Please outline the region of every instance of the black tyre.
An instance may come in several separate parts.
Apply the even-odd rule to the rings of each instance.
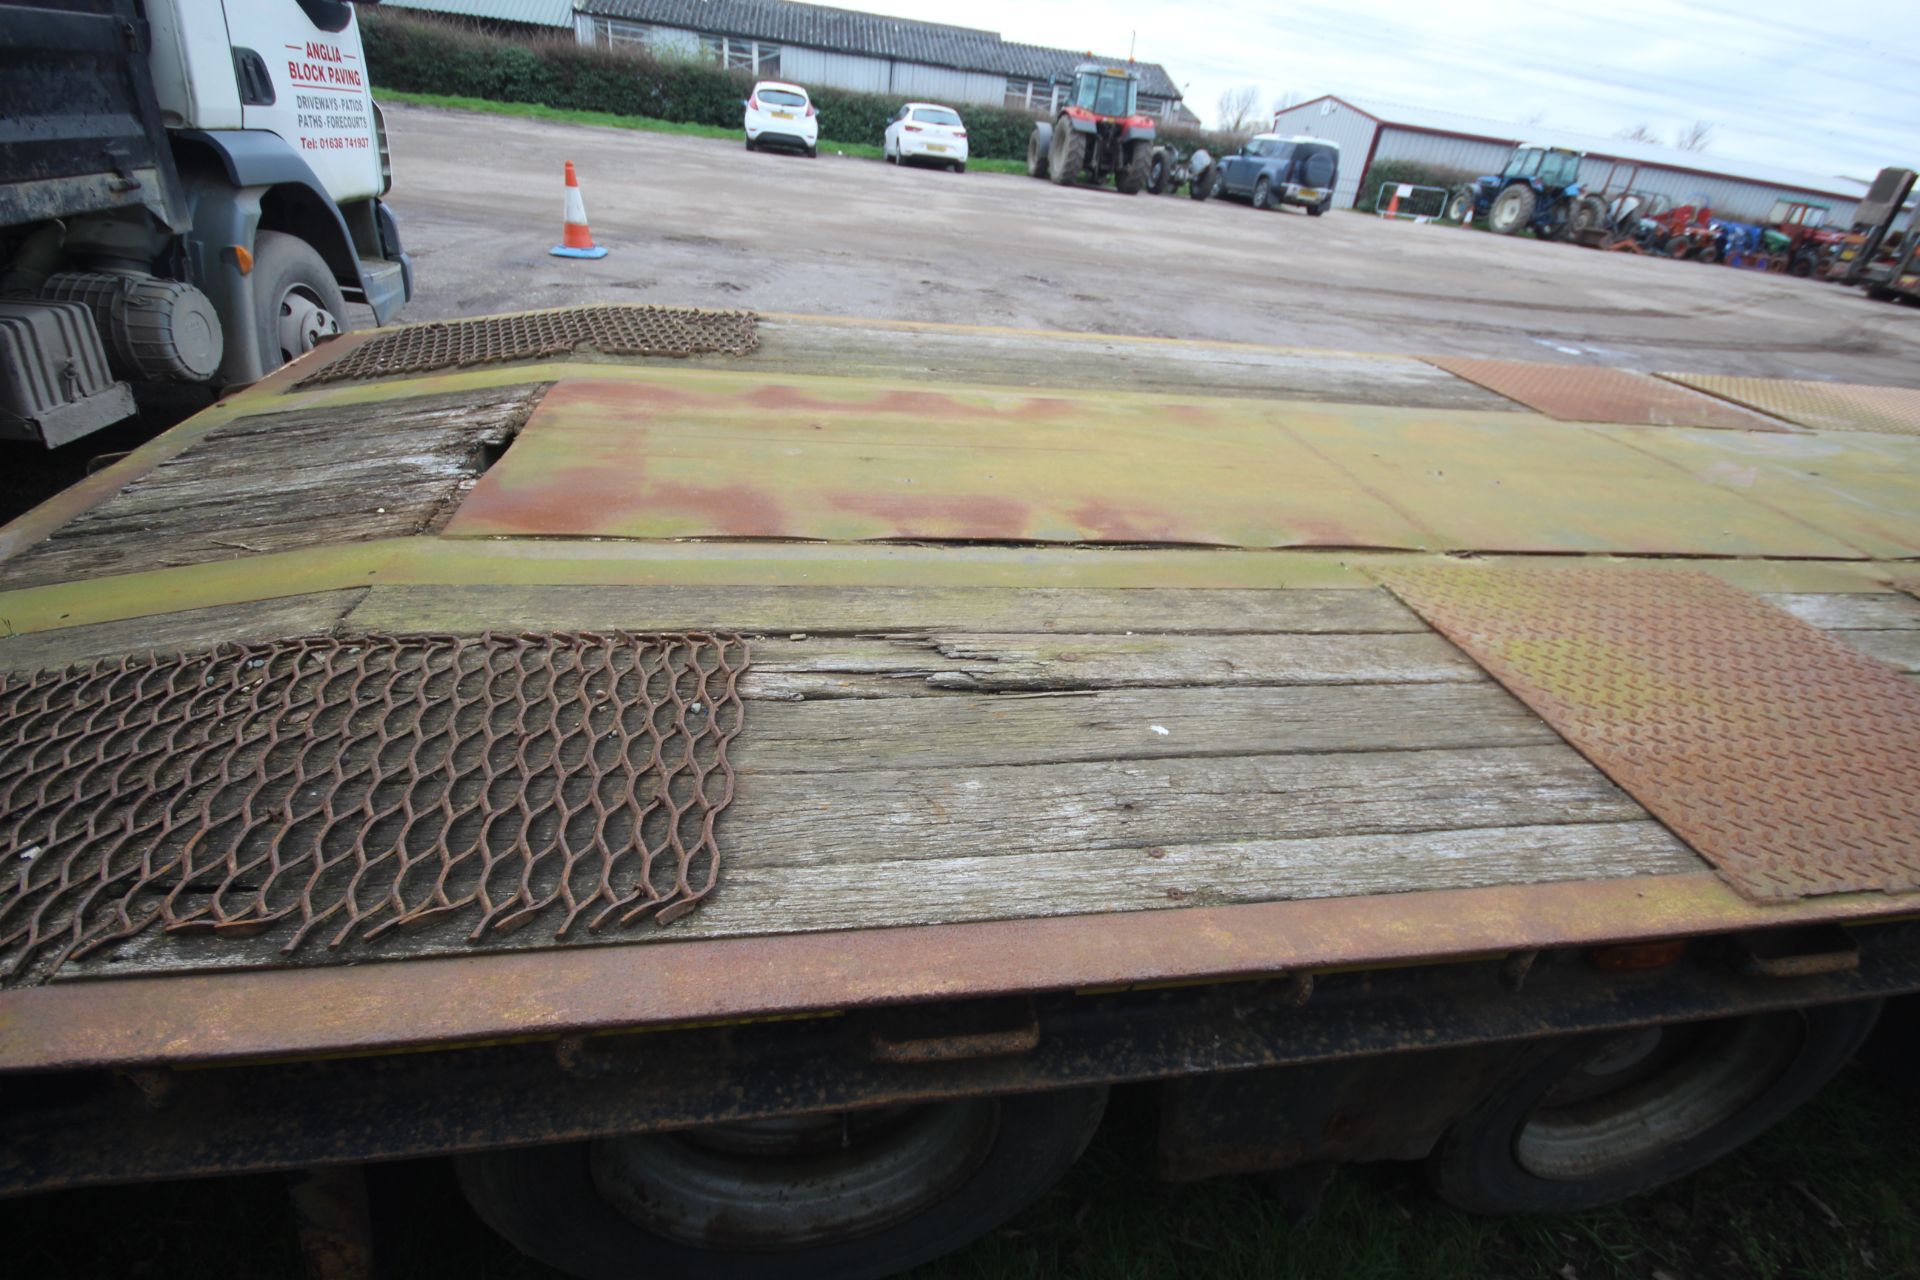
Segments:
[[[805,149],[805,154],[807,158],[817,158],[817,146],[807,146]]]
[[[1317,203],[1307,208],[1309,216],[1317,217],[1322,216],[1330,210],[1333,196],[1329,195],[1324,197]]]
[[[1155,148],[1152,153],[1146,189],[1151,194],[1158,195],[1165,194],[1168,186],[1168,177],[1171,169],[1166,152],[1162,149]]]
[[[1104,1087],[726,1126],[682,1134],[650,1135],[456,1157],[456,1169],[465,1195],[481,1217],[525,1254],[584,1280],[750,1280],[818,1276],[849,1280],[889,1276],[962,1247],[1006,1220],[1041,1196],[1081,1154],[1099,1121],[1107,1097]]]
[[[1428,1162],[1430,1180],[1440,1197],[1460,1208],[1488,1214],[1582,1211],[1623,1199],[1699,1170],[1759,1135],[1812,1096],[1843,1066],[1874,1025],[1880,1003],[1869,1001],[1580,1038],[1523,1058],[1515,1074],[1445,1133]]]
[[[1217,194],[1220,176],[1219,166],[1213,165],[1192,178],[1189,185],[1190,198],[1197,201],[1205,201]]]
[[[1070,128],[1055,127],[1051,152],[1049,178],[1057,185],[1071,185],[1078,181],[1085,166],[1087,143],[1086,136]]]
[[[756,144],[753,138],[747,137],[744,143],[746,150],[750,152],[756,150]]]
[[[951,169],[956,174],[964,174],[967,170],[967,165],[965,161],[952,163]]]
[[[1272,198],[1271,185],[1268,178],[1263,175],[1257,178],[1252,191],[1251,200],[1252,205],[1256,210],[1278,209],[1277,205]]]
[[[1052,127],[1043,123],[1036,123],[1029,137],[1026,166],[1028,175],[1034,178],[1049,178]]]
[[[269,372],[312,349],[322,338],[340,331],[346,303],[332,273],[316,250],[296,236],[264,230],[256,235],[253,268],[250,274],[254,300],[255,340],[263,371]]]
[[[1452,191],[1445,209],[1446,218],[1455,222],[1466,222],[1472,215],[1476,207],[1477,193],[1474,187],[1464,185]]]
[[[1607,220],[1606,203],[1596,196],[1588,195],[1581,197],[1573,203],[1568,216],[1569,230],[1576,235],[1583,235],[1603,229]]]
[[[1797,277],[1806,278],[1813,274],[1815,263],[1813,255],[1806,253],[1794,255],[1789,268],[1790,274]]]
[[[1720,260],[1721,252],[1717,243],[1710,241],[1699,249],[1696,255],[1696,260],[1704,264],[1714,264]]]
[[[1507,187],[1494,198],[1488,213],[1488,228],[1498,234],[1513,235],[1525,229],[1531,224],[1537,204],[1537,194],[1525,183],[1516,183]]]
[[[1137,195],[1149,185],[1152,164],[1151,148],[1143,143],[1137,143],[1132,146],[1125,163],[1115,176],[1116,187],[1122,194]]]

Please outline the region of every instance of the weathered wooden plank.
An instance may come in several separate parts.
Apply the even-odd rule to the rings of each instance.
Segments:
[[[858,634],[884,631],[1000,633],[1048,632],[1205,634],[1426,632],[1425,624],[1383,589],[1135,589],[1131,590],[883,587],[539,586],[427,586],[376,586],[349,621],[365,630],[481,630],[489,628],[591,629],[656,629],[719,628],[766,633]]]
[[[1780,593],[1766,596],[1768,600],[1812,625],[1828,630],[1920,630],[1920,600],[1898,593]]]
[[[483,464],[486,449],[505,443],[525,420],[545,388],[521,385],[386,402],[262,415],[230,422],[0,565],[0,584],[13,587],[236,558],[241,555],[423,532],[433,527]]]
[[[696,912],[665,929],[646,924],[582,937],[567,945],[606,945],[1139,910],[1456,888],[1698,872],[1705,865],[1656,822],[1644,820],[1563,826],[1532,826],[1290,840],[1268,839],[1121,849],[1069,849],[986,858],[930,859],[799,867],[764,865],[743,857],[729,863],[717,892]],[[239,967],[280,968],[287,962],[276,950],[193,935],[162,936],[148,932],[103,955],[67,964],[55,982]],[[310,948],[302,964],[468,953],[474,950],[457,931],[435,936],[393,933],[370,947]],[[487,950],[540,949],[554,945],[549,934],[527,930],[487,940]]]
[[[880,638],[766,638],[755,649],[753,670],[741,687],[748,697],[772,699],[904,697],[942,689],[981,692],[1088,690],[1130,687],[1214,687],[1330,684],[1480,682],[1488,677],[1443,638],[1432,634],[1185,636],[1137,633],[1133,635],[942,634]]]
[[[751,786],[762,773],[832,773],[888,767],[944,768],[1180,757],[1549,745],[1559,742],[1557,735],[1529,710],[1490,681],[1480,684],[1313,686],[1267,688],[1114,690],[1069,696],[952,695],[926,698],[755,704],[730,755]]]
[[[995,768],[890,769],[834,774],[757,774],[742,783],[727,819],[726,844],[761,865],[817,865],[934,858],[984,857],[1067,848],[1116,848],[1258,839],[1286,839],[1479,827],[1629,821],[1646,817],[1643,810],[1575,752],[1561,745],[1512,748],[1120,761]]]
[[[141,618],[17,635],[0,640],[0,670],[31,671],[57,668],[80,662],[132,653],[182,651],[212,647],[224,641],[246,641],[325,633],[332,630],[365,593],[365,588],[289,596],[271,600],[163,614]]]
[[[1848,644],[1909,674],[1920,673],[1920,631],[1856,631],[1850,630],[1833,633]]]
[[[707,937],[1017,918],[1374,894],[1700,871],[1703,863],[1656,822],[1639,821],[1291,840],[1257,840],[1119,849],[1075,849],[1002,856],[797,867],[750,864],[730,867],[721,889],[701,910],[673,927]]]

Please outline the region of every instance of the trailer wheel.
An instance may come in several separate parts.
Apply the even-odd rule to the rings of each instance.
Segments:
[[[1524,183],[1514,183],[1503,190],[1494,199],[1488,213],[1488,228],[1498,234],[1514,235],[1532,223],[1537,201],[1536,193]]]
[[[454,1161],[462,1188],[478,1215],[525,1254],[584,1280],[753,1280],[814,1275],[849,1280],[888,1276],[961,1247],[1018,1213],[1050,1187],[1082,1153],[1104,1110],[1106,1089],[1094,1088],[715,1126],[707,1129],[460,1156]]]
[[[1582,1211],[1619,1200],[1697,1171],[1766,1130],[1812,1096],[1838,1071],[1870,1031],[1881,1006],[1869,1001],[1584,1037],[1526,1056],[1510,1079],[1448,1130],[1428,1160],[1429,1178],[1440,1197],[1461,1209],[1490,1214]]]
[[[1078,179],[1085,166],[1087,146],[1087,136],[1075,130],[1055,127],[1050,160],[1050,179],[1057,185],[1073,185]]]
[[[320,254],[296,235],[264,230],[256,235],[251,279],[254,300],[255,338],[263,371],[269,372],[313,349],[320,339],[339,332],[346,305],[340,288]]]

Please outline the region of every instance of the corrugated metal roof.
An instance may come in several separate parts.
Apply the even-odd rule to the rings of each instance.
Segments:
[[[1387,126],[1462,135],[1509,144],[1524,142],[1582,150],[1590,156],[1658,167],[1693,171],[1769,185],[1810,191],[1845,200],[1855,200],[1865,193],[1865,186],[1838,176],[1813,174],[1777,166],[1730,159],[1707,152],[1690,151],[1628,139],[1610,138],[1532,124],[1522,125],[1459,113],[1344,95],[1326,95],[1278,114],[1291,115],[1330,99],[1356,109]]]
[[[1039,80],[1070,74],[1075,65],[1087,60],[1087,53],[1009,42],[995,32],[779,0],[585,0],[577,6],[583,13],[716,34]],[[1144,93],[1169,98],[1182,96],[1163,67],[1151,62],[1136,64]],[[1093,60],[1119,65],[1125,59],[1097,57]]]
[[[412,8],[466,17],[507,21],[571,29],[574,24],[574,0],[382,0],[383,4],[397,8]]]

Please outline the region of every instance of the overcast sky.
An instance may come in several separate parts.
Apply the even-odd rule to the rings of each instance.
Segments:
[[[1666,141],[1696,119],[1714,125],[1709,153],[1825,174],[1869,178],[1885,164],[1920,164],[1920,28],[1915,1],[1858,0],[1829,7],[1792,0],[1321,0],[1278,4],[1233,0],[1188,6],[1161,0],[973,0],[966,4],[925,0],[838,0],[849,7],[996,30],[1009,40],[1124,56],[1135,31],[1139,58],[1165,64],[1194,110],[1212,124],[1221,93],[1242,84],[1258,85],[1263,109],[1288,92],[1301,101],[1327,92],[1450,110],[1516,123],[1535,122],[1607,137],[1643,123]]]

